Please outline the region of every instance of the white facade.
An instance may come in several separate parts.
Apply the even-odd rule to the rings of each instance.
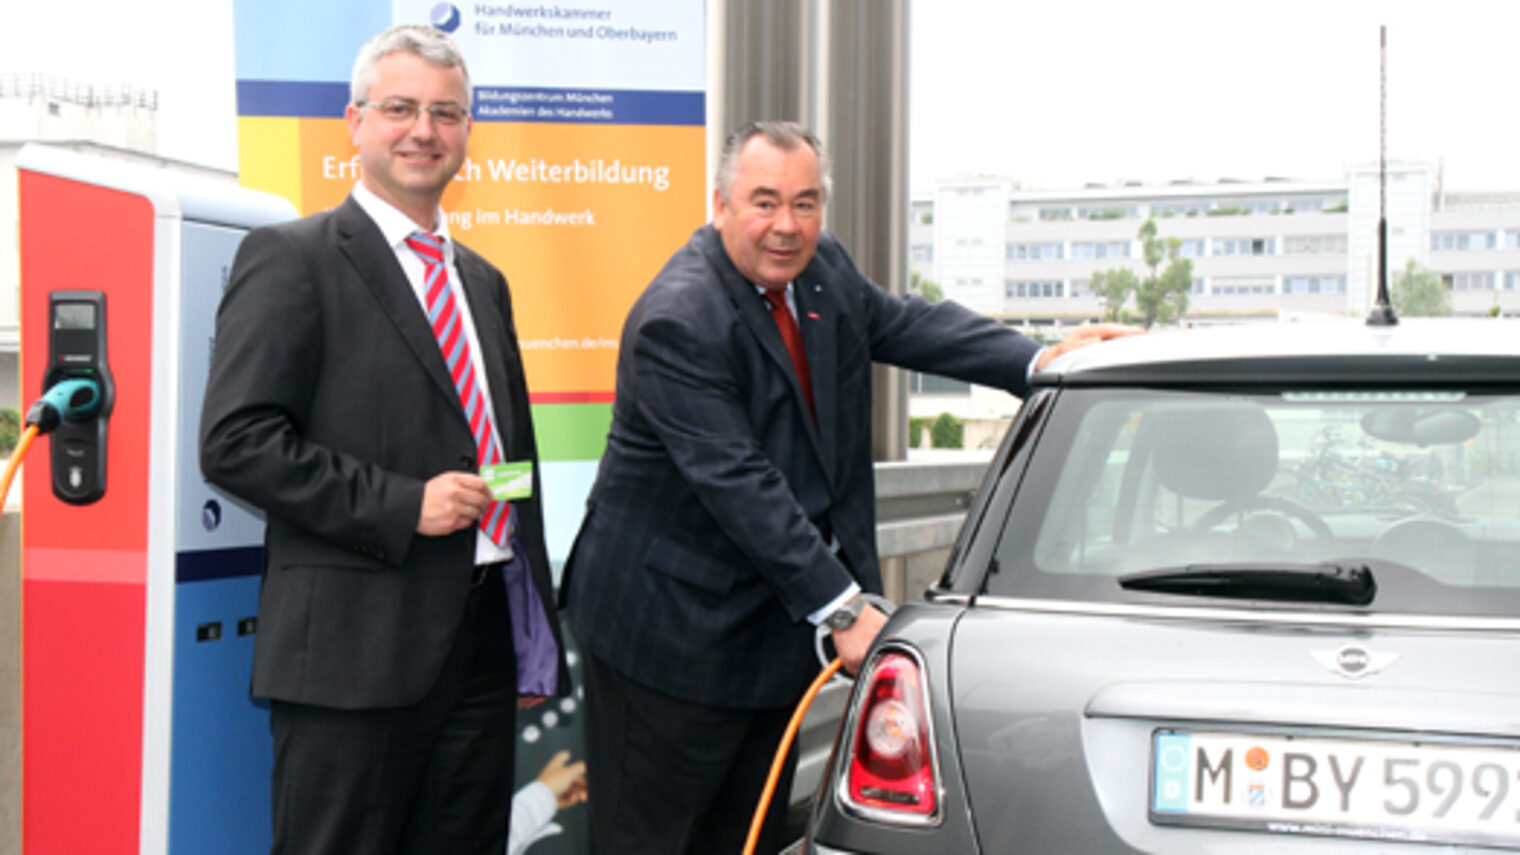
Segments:
[[[1002,289],[1008,208],[1007,201],[1013,185],[1005,179],[974,179],[965,181],[942,183],[935,191],[933,234],[934,260],[928,276],[954,295],[956,300],[980,312],[994,314],[1000,309]]]
[[[1079,190],[1026,192],[1007,179],[979,178],[946,182],[911,201],[909,222],[910,270],[939,284],[946,298],[1053,340],[1064,326],[1101,317],[1103,306],[1089,285],[1095,271],[1126,267],[1142,278],[1148,275],[1137,231],[1147,218],[1154,218],[1160,237],[1182,240],[1182,254],[1192,260],[1194,281],[1186,317],[1189,324],[1366,315],[1377,293],[1379,198],[1387,200],[1389,278],[1396,281],[1410,259],[1438,275],[1449,289],[1456,314],[1520,313],[1520,192],[1444,193],[1434,167],[1399,162],[1386,167],[1386,196],[1380,198],[1377,165],[1355,168],[1341,181],[1310,182],[1275,179],[1198,183],[1090,185]],[[945,411],[965,422],[967,449],[992,444],[1020,402],[1004,393],[940,378],[909,376],[910,416],[929,419]]]
[[[1147,218],[1155,218],[1160,237],[1182,240],[1182,254],[1192,259],[1194,280],[1187,317],[1193,323],[1308,316],[1365,314],[1376,292],[1379,170],[1374,166],[1356,168],[1342,181],[1305,182],[1276,179],[1159,185],[1091,185],[1081,190],[1026,192],[1001,179],[945,182],[930,197],[913,200],[909,228],[911,269],[939,283],[946,296],[993,316],[1022,325],[1067,324],[1100,317],[1102,303],[1089,287],[1093,272],[1126,266],[1141,277],[1147,275],[1137,232]],[[1421,164],[1389,164],[1387,171],[1388,263],[1390,278],[1397,278],[1411,259],[1437,273],[1451,290],[1457,314],[1520,312],[1520,193],[1442,194],[1433,167]],[[989,287],[993,253],[987,244],[1001,233],[1001,288]]]

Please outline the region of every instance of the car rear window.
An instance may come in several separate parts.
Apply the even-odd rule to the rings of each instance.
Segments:
[[[1197,604],[1201,598],[1123,590],[1117,577],[1144,571],[1214,564],[1310,565],[1321,562],[1369,566],[1378,580],[1378,597],[1363,611],[1508,616],[1520,614],[1520,395],[1446,389],[1288,390],[1230,393],[1159,390],[1071,389],[1062,392],[1030,458],[998,543],[996,569],[987,580],[988,593],[1020,597]]]

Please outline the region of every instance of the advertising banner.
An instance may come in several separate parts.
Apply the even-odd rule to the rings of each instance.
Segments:
[[[566,557],[606,438],[621,324],[631,303],[671,254],[705,218],[704,18],[702,0],[591,0],[579,3],[316,0],[236,0],[235,27],[241,182],[286,197],[305,215],[340,204],[357,180],[358,160],[343,120],[354,56],[371,35],[395,23],[429,23],[453,35],[467,59],[473,91],[473,125],[466,162],[443,199],[451,234],[498,265],[510,283],[541,453],[550,551],[556,565]]]

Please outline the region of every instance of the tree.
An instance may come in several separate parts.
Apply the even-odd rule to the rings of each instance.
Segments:
[[[1180,257],[1181,240],[1174,237],[1164,239],[1158,236],[1153,217],[1142,225],[1137,235],[1141,242],[1144,261],[1150,272],[1148,277],[1141,279],[1128,267],[1094,272],[1090,285],[1091,290],[1103,298],[1103,319],[1110,321],[1137,322],[1148,328],[1158,322],[1171,323],[1182,317],[1189,306],[1188,294],[1193,286],[1192,260]],[[1132,316],[1123,306],[1132,294],[1138,314]],[[1163,261],[1168,262],[1164,270],[1160,269]]]
[[[938,303],[944,300],[943,290],[938,283],[923,276],[917,271],[911,271],[908,291],[912,294],[917,294],[932,303]]]
[[[1390,286],[1390,299],[1397,314],[1403,316],[1450,316],[1453,312],[1450,292],[1435,273],[1419,264],[1413,259],[1409,259],[1403,272]]]
[[[964,443],[964,424],[949,413],[943,413],[930,424],[930,434],[931,448],[962,448]]]
[[[18,410],[10,407],[0,408],[0,454],[9,454],[14,451],[19,441],[21,430],[21,418]]]
[[[1135,301],[1141,324],[1148,329],[1157,322],[1166,323],[1174,322],[1186,313],[1189,303],[1188,294],[1192,288],[1192,259],[1179,257],[1181,241],[1175,237],[1163,239],[1158,236],[1154,219],[1148,219],[1140,228],[1138,235],[1142,243],[1143,257],[1151,275],[1139,282],[1135,289]],[[1165,270],[1157,273],[1163,260],[1168,262]]]
[[[1116,268],[1111,270],[1094,272],[1090,282],[1090,289],[1102,298],[1103,303],[1102,318],[1106,321],[1126,321],[1128,313],[1123,309],[1124,304],[1137,287],[1138,281],[1133,271],[1126,268]]]

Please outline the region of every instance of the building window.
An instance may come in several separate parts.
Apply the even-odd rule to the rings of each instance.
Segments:
[[[1103,220],[1110,220],[1139,217],[1139,210],[1137,206],[1117,206],[1112,205],[1100,207],[1078,207],[1077,214],[1078,219]]]
[[[1203,277],[1193,277],[1192,286],[1189,293],[1194,296],[1203,295],[1205,292],[1205,281]]]
[[[1504,286],[1504,290],[1520,290],[1520,271],[1510,271],[1505,273]]]
[[[1431,251],[1475,251],[1496,249],[1498,245],[1497,232],[1436,232],[1431,234]]]
[[[1276,293],[1275,283],[1271,277],[1215,277],[1213,281],[1212,293],[1216,295],[1271,295]]]
[[[1005,294],[1008,299],[1037,299],[1065,297],[1064,281],[1009,281],[1005,283]]]
[[[1520,249],[1520,230],[1508,230],[1504,232],[1504,248],[1509,250]]]
[[[1286,236],[1282,238],[1282,250],[1284,255],[1313,254],[1345,254],[1347,250],[1347,239],[1345,235],[1304,235],[1300,236]]]
[[[1021,243],[1009,244],[1007,248],[1007,258],[1011,260],[1058,260],[1064,258],[1064,247],[1062,243]]]
[[[912,260],[916,262],[933,262],[933,249],[932,245],[919,245],[912,248]]]
[[[1091,259],[1128,258],[1130,254],[1130,243],[1126,241],[1092,242],[1080,242],[1074,241],[1071,245],[1071,258],[1076,259]]]
[[[1194,217],[1206,212],[1208,208],[1207,203],[1195,202],[1181,202],[1179,203],[1157,203],[1150,206],[1152,214],[1159,217],[1186,216]]]
[[[1490,271],[1479,272],[1475,271],[1451,273],[1451,288],[1455,291],[1494,291],[1495,279],[1494,273]]]
[[[918,372],[910,372],[908,380],[909,392],[913,394],[952,395],[961,395],[970,396],[972,383],[931,374],[926,374]]]
[[[1206,255],[1206,239],[1202,238],[1194,239],[1182,239],[1179,246],[1178,253],[1179,257],[1201,257]]]
[[[1291,275],[1283,277],[1283,294],[1342,294],[1346,292],[1346,276],[1295,276]]]
[[[1217,238],[1213,240],[1213,255],[1217,256],[1250,255],[1275,255],[1276,238],[1267,237],[1265,238]]]

